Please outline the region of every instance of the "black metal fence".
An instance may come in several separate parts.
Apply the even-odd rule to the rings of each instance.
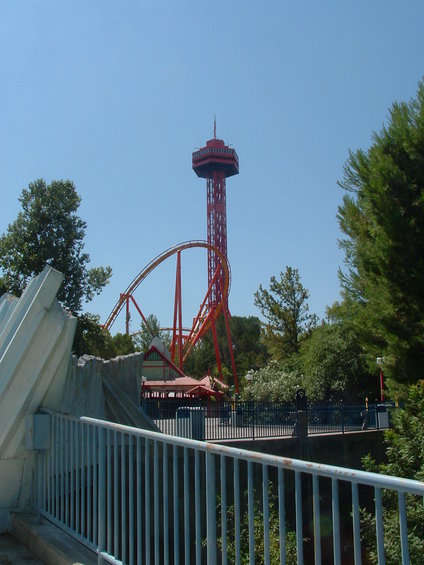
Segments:
[[[370,429],[385,429],[390,427],[390,415],[394,407],[387,404],[374,404],[367,407],[358,405],[347,405],[340,404],[329,406],[313,406],[308,408],[308,435],[328,433],[344,433],[358,431],[364,431]]]
[[[307,429],[303,433],[308,435],[332,433],[345,433],[371,429],[384,429],[390,427],[390,412],[392,408],[385,405],[353,406],[346,405],[316,406],[307,406],[307,419],[298,419],[299,414],[296,408],[283,403],[271,402],[215,402],[184,398],[159,398],[142,400],[142,408],[163,433],[202,440],[228,440],[282,437],[296,437],[299,432],[298,426],[306,423]]]

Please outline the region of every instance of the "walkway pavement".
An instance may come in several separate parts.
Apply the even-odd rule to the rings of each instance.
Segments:
[[[10,524],[10,533],[0,535],[0,565],[97,565],[97,558],[96,554],[44,519],[40,522],[35,514],[12,514]]]
[[[35,558],[24,545],[19,542],[11,534],[0,534],[0,565],[42,565],[42,562]]]

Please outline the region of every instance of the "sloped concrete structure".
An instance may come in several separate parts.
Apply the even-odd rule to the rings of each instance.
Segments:
[[[62,408],[63,412],[71,414],[75,417],[86,416],[107,420],[126,425],[155,430],[158,429],[139,406],[143,363],[143,353],[135,353],[107,360],[87,355],[78,358],[73,355],[69,370],[68,377],[66,382]]]
[[[76,323],[76,319],[64,310],[54,298],[63,280],[63,275],[47,265],[41,274],[32,279],[19,299],[6,294],[0,298],[0,532],[6,532],[11,511],[23,511],[30,501],[33,463],[33,453],[25,449],[25,419],[28,414],[33,414],[42,408],[56,410],[61,410]]]

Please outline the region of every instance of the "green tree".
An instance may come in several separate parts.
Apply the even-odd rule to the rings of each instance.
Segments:
[[[314,328],[308,340],[303,341],[300,348],[300,360],[301,372],[304,376],[302,380],[302,386],[306,391],[309,399],[315,401],[331,401],[364,402],[365,396],[374,401],[378,394],[378,379],[376,374],[370,373],[366,362],[365,355],[360,345],[355,328],[340,318],[340,310],[344,310],[338,305],[328,310],[329,320]]]
[[[109,332],[100,325],[100,316],[87,312],[78,316],[72,352],[79,357],[82,355],[91,355],[105,359],[111,359],[120,355],[128,355],[135,352],[134,344],[130,335],[118,333],[112,337]]]
[[[340,185],[346,192],[338,212],[340,227],[345,236],[340,245],[344,249],[346,269],[340,274],[345,297],[358,305],[355,311],[358,326],[361,330],[361,342],[366,349],[370,366],[375,365],[375,356],[385,356],[386,376],[401,383],[413,383],[423,376],[424,354],[424,294],[421,289],[424,278],[424,85],[421,81],[415,98],[408,102],[392,104],[386,124],[379,133],[374,133],[371,146],[367,151],[361,150],[349,153]]]
[[[366,470],[420,481],[424,481],[424,380],[410,387],[404,409],[395,411],[392,418],[392,429],[385,431],[385,438],[387,463],[377,465],[370,456],[364,458],[363,463]],[[383,513],[385,556],[387,565],[397,565],[402,562],[399,531],[398,499],[396,493],[383,490]],[[422,498],[408,495],[406,500],[410,562],[416,564],[423,562],[424,548],[424,511]],[[364,510],[362,514],[363,530],[370,555],[372,563],[378,564],[375,543],[375,517]]]
[[[243,388],[241,394],[241,400],[254,400],[260,402],[285,402],[293,404],[295,400],[297,390],[303,388],[302,375],[294,368],[277,362],[275,360],[270,362],[267,366],[255,371],[249,371],[252,378],[249,383],[243,383]]]
[[[161,330],[159,320],[153,313],[146,317],[147,325],[143,322],[142,322],[140,331],[132,337],[135,346],[138,351],[146,352],[149,348],[152,340],[155,337],[160,338],[163,343],[169,348],[171,340],[169,333],[166,331]]]
[[[249,369],[262,367],[268,358],[268,354],[261,335],[261,324],[259,318],[252,316],[247,317],[237,316],[232,316],[229,321],[230,330],[237,373],[239,378],[245,375]],[[187,373],[197,378],[201,378],[210,370],[213,375],[218,375],[212,332],[208,332],[190,354],[186,362],[184,369]],[[217,321],[216,328],[223,372],[225,374],[232,375],[232,368],[225,320],[222,315]]]
[[[111,275],[111,267],[88,268],[90,257],[84,250],[84,241],[86,224],[77,214],[81,199],[77,193],[74,184],[68,180],[55,180],[48,185],[42,178],[29,185],[28,189],[24,189],[19,198],[22,208],[14,222],[8,226],[7,232],[0,237],[0,269],[1,275],[0,288],[16,295],[20,295],[29,279],[42,271],[47,263],[64,274],[64,280],[58,293],[57,298],[63,305],[74,313],[78,313],[81,309],[83,301],[90,301],[108,282]]]
[[[112,343],[114,350],[114,356],[126,355],[134,353],[136,351],[135,346],[133,340],[131,336],[127,334],[117,333],[112,338]]]
[[[252,316],[247,317],[237,316],[232,316],[229,323],[233,346],[236,367],[239,378],[245,375],[249,369],[256,369],[264,366],[269,357],[262,335],[261,323],[258,317]],[[225,333],[225,338],[222,344],[223,358],[225,363],[231,368],[230,361],[227,337]],[[222,326],[224,320],[220,320]]]
[[[265,289],[261,285],[254,295],[256,305],[267,320],[264,331],[265,342],[273,356],[277,359],[285,359],[294,353],[298,353],[301,339],[309,334],[312,328],[316,326],[317,318],[314,314],[310,314],[308,304],[309,292],[302,286],[298,269],[287,266],[285,272],[281,272],[279,281],[274,275],[270,280],[269,290]]]
[[[116,357],[120,355],[127,355],[135,352],[135,346],[130,335],[118,333],[114,336],[111,336],[108,330],[104,329],[100,324],[100,317],[91,313],[85,313],[78,316],[76,330],[73,345],[73,353],[78,356],[86,355],[90,355],[104,359],[108,359]]]
[[[264,565],[269,557],[270,564],[280,563],[280,525],[277,496],[273,494],[273,489],[270,481],[269,486],[268,522],[269,528],[269,554],[265,558],[264,527],[264,512],[257,493],[254,492],[253,524],[255,544],[255,564]],[[227,525],[227,534],[226,539],[227,555],[230,563],[236,563],[236,540],[235,510],[233,505],[228,505],[226,509]],[[251,563],[249,555],[249,513],[246,508],[241,514],[240,527],[240,565],[247,565]],[[285,565],[297,565],[297,552],[296,533],[285,524]],[[221,512],[221,500],[218,496],[217,504],[218,516]],[[223,538],[218,536],[218,545],[222,550],[223,544]],[[248,491],[243,491],[243,500],[248,499]],[[311,540],[306,537],[302,539],[307,545]],[[218,519],[218,531],[223,527]]]
[[[216,360],[212,337],[211,339],[207,334],[200,342],[198,342],[189,355],[184,365],[184,372],[189,375],[195,378],[201,378],[210,371],[214,376],[218,376],[218,372],[216,366]]]
[[[85,313],[78,316],[73,345],[73,353],[79,357],[85,354],[90,355],[104,359],[109,359],[115,357],[115,351],[110,333],[101,327],[99,316],[91,313]]]

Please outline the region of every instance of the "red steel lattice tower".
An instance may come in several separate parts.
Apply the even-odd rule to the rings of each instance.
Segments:
[[[206,178],[207,183],[207,242],[220,250],[223,255],[227,256],[227,231],[226,208],[226,178],[239,173],[239,160],[235,149],[225,145],[224,141],[216,138],[216,123],[214,123],[214,138],[206,142],[206,146],[192,153],[192,168],[200,178]],[[208,284],[210,285],[219,266],[219,259],[213,251],[208,250]],[[221,299],[221,292],[218,280],[212,284],[209,300],[209,307],[212,308],[218,305]]]

